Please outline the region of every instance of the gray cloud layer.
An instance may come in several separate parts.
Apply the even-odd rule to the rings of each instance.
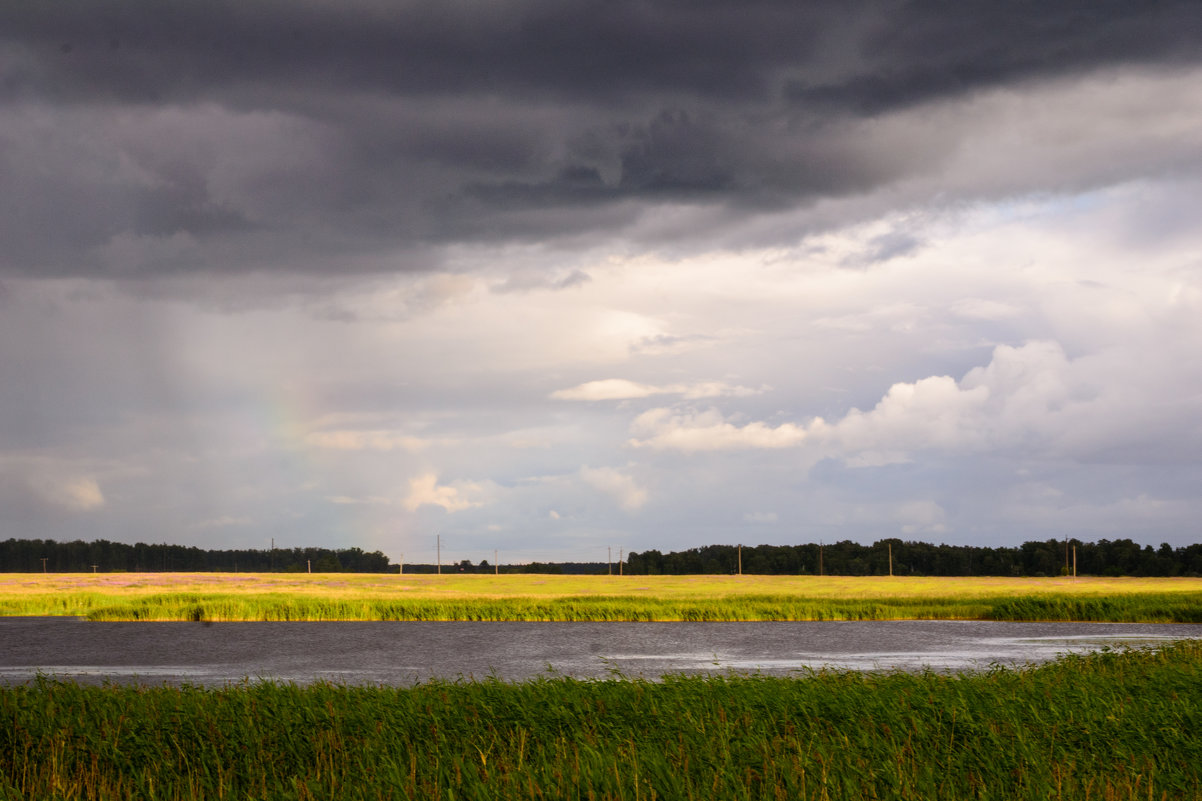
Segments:
[[[353,545],[416,557],[434,538],[474,559],[603,558],[606,546],[670,549],[757,536],[773,542],[900,535],[994,544],[1048,536],[1190,539],[1199,515],[1202,314],[1197,209],[1202,199],[1202,12],[1196,2],[674,2],[58,0],[0,3],[0,528],[14,536]]]
[[[773,2],[183,3],[96,2],[4,5],[0,10],[0,166],[7,187],[0,200],[0,272],[11,275],[140,276],[186,272],[315,271],[346,274],[427,269],[442,262],[449,243],[556,242],[586,245],[615,235],[652,245],[707,238],[697,227],[646,224],[656,209],[684,207],[714,237],[753,218],[829,198],[864,194],[931,172],[969,135],[961,124],[933,135],[902,136],[888,122],[911,108],[965,101],[981,91],[1131,65],[1158,71],[1196,64],[1202,55],[1202,16],[1194,3]],[[767,228],[743,235],[759,244],[799,234]],[[982,192],[1045,189],[1036,176],[1003,188],[984,186]]]

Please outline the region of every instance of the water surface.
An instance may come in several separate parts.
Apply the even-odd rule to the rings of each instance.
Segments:
[[[597,679],[617,674],[655,679],[670,673],[731,672],[797,676],[817,668],[868,670],[968,670],[1042,662],[1063,654],[1109,647],[1145,646],[1177,639],[1202,637],[1202,625],[1091,624],[946,621],[658,623],[393,622],[100,623],[70,618],[0,618],[0,682],[25,682],[41,673],[87,682],[220,685],[247,680],[267,679],[303,683],[322,680],[351,684],[409,685],[434,679],[486,678],[520,681],[548,674]]]

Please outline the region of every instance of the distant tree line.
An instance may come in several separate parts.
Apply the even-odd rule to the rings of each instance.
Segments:
[[[379,551],[365,552],[358,548],[335,550],[320,548],[294,548],[217,550],[178,545],[137,543],[132,545],[101,540],[91,542],[9,539],[0,543],[0,572],[98,572],[307,572],[396,573],[399,566]],[[570,562],[500,565],[499,570],[486,560],[476,564],[463,560],[441,564],[442,573],[531,573],[606,574],[610,569],[617,574],[618,566],[600,562]],[[437,564],[406,564],[402,565],[405,573],[436,573],[440,569]]]
[[[162,572],[304,572],[310,569],[314,572],[384,573],[390,569],[388,557],[378,551],[368,553],[356,548],[334,550],[322,548],[295,548],[215,550],[179,545],[137,543],[132,545],[104,540],[60,542],[53,540],[27,540],[9,539],[0,543],[0,572]]]
[[[458,562],[443,563],[440,568],[437,564],[405,563],[402,567],[405,574],[432,574],[440,571],[445,574],[459,573],[480,574],[522,574],[526,573],[557,574],[602,575],[611,572],[616,574],[620,571],[616,562],[611,565],[604,562],[533,562],[521,564],[503,564],[496,566],[485,559],[475,565],[466,559]],[[393,572],[397,570],[397,565],[392,565]]]
[[[1015,547],[959,546],[886,539],[865,546],[848,540],[827,544],[742,546],[742,572],[748,574],[888,576],[892,551],[892,574],[900,576],[1055,576],[1071,571],[1074,547],[1078,574],[1102,576],[1202,576],[1202,543],[1175,548],[1165,543],[1156,548],[1123,539],[1086,543],[1076,539],[1031,541]],[[0,543],[0,572],[268,572],[336,572],[385,573],[399,570],[383,553],[349,549],[299,548],[208,550],[190,546],[159,544],[9,539]],[[622,566],[600,562],[536,562],[495,566],[486,560],[449,562],[441,566],[441,573],[498,573],[627,574],[729,574],[739,571],[739,546],[714,545],[667,553],[656,550],[630,553]],[[437,564],[403,564],[404,573],[421,574],[439,572]]]
[[[1086,543],[1075,539],[1026,542],[1016,547],[958,546],[885,539],[866,546],[848,540],[827,544],[743,546],[741,558],[743,574],[844,575],[856,576],[889,575],[891,549],[893,574],[899,576],[1057,576],[1071,571],[1074,547],[1078,574],[1099,576],[1202,577],[1202,543],[1175,548],[1167,544],[1142,546],[1128,539],[1108,540]],[[627,574],[709,574],[736,573],[739,565],[739,546],[715,545],[662,554],[657,550],[630,553],[623,570]]]

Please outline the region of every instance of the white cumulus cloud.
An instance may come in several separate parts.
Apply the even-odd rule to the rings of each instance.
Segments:
[[[22,480],[18,479],[19,485],[24,484],[24,490],[47,507],[77,512],[90,511],[106,505],[106,499],[96,479],[85,475],[75,475],[60,471],[50,464],[32,466]]]
[[[739,426],[727,421],[717,409],[711,409],[701,413],[692,412],[676,413],[666,408],[656,408],[639,415],[631,425],[632,438],[627,443],[633,447],[644,447],[658,450],[705,451],[785,448],[800,445],[806,436],[805,427],[792,423],[786,423],[773,427],[763,422],[754,422]]]
[[[462,483],[454,485],[438,485],[438,474],[430,472],[410,480],[410,492],[403,502],[403,507],[410,511],[415,511],[422,506],[427,505],[439,506],[451,513],[483,505],[480,501],[468,496],[477,495],[482,489],[479,485],[471,483]]]
[[[1202,395],[1169,396],[1158,404],[1148,404],[1149,393],[1172,379],[1161,360],[1139,359],[1133,351],[1116,348],[1070,359],[1061,345],[1053,341],[1033,341],[1018,346],[998,345],[987,364],[971,369],[958,380],[946,374],[893,383],[875,405],[866,410],[852,408],[831,421],[816,417],[807,422],[742,421],[717,409],[658,407],[639,414],[629,425],[628,447],[690,452],[801,448],[808,463],[827,457],[839,458],[850,466],[876,466],[911,461],[918,452],[1022,454],[1029,458],[1091,460],[1122,458],[1161,461],[1198,445],[1196,420],[1202,412]]]
[[[1101,372],[1109,379],[1099,379],[1099,363],[1121,361],[1127,357],[1111,354],[1071,360],[1057,342],[1037,341],[1018,346],[997,346],[988,365],[971,369],[958,381],[947,375],[894,384],[870,411],[852,410],[832,424],[817,419],[809,428],[816,444],[854,464],[877,464],[903,460],[918,450],[940,450],[949,452],[1022,451],[1032,455],[1085,456],[1088,449],[1098,453],[1126,439],[1144,439],[1148,435],[1137,430],[1149,422],[1142,403],[1113,378],[1124,373],[1121,363],[1108,363]],[[1127,368],[1133,372],[1139,367],[1133,363]]]
[[[106,502],[105,498],[96,480],[89,477],[75,477],[57,481],[37,481],[35,487],[45,500],[73,511],[86,511],[104,506]]]
[[[633,512],[643,507],[648,499],[648,493],[646,489],[639,487],[632,477],[614,468],[606,467],[594,468],[583,466],[580,473],[585,482],[596,489],[612,497],[624,511]]]
[[[687,399],[694,399],[718,397],[745,397],[759,394],[765,390],[732,385],[718,381],[708,381],[689,384],[675,384],[660,386],[643,384],[624,379],[603,379],[588,382],[569,388],[552,392],[550,398],[559,400],[595,401],[640,399],[657,395],[680,395]]]

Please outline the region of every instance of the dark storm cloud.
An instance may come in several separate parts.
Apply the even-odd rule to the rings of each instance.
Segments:
[[[878,187],[927,168],[939,156],[937,144],[884,147],[848,136],[848,127],[863,118],[989,88],[1128,64],[1169,67],[1199,58],[1202,14],[1194,3],[752,2],[210,2],[113,2],[8,3],[0,7],[0,169],[6,177],[0,201],[0,271],[21,274],[151,274],[173,270],[384,270],[429,267],[431,250],[449,243],[622,236],[646,210],[666,203],[716,207],[728,219]]]
[[[191,101],[230,91],[295,86],[375,91],[405,95],[481,93],[606,97],[621,101],[632,92],[660,93],[666,89],[726,95],[764,89],[762,70],[767,64],[792,62],[817,37],[822,16],[782,3],[611,3],[498,2],[352,3],[322,3],[67,3],[21,9],[9,7],[0,17],[9,39],[29,49],[31,59],[4,81],[7,93],[52,91],[60,99],[114,99],[133,102]]]
[[[1196,60],[1201,52],[1198,36],[1202,35],[1202,11],[1189,2],[1165,3],[1090,2],[948,3],[933,0],[896,5],[896,16],[887,17],[860,40],[856,49],[861,59],[856,68],[822,82],[803,78],[789,82],[785,93],[799,103],[857,113],[870,113],[1009,82],[1125,63],[1171,64]]]
[[[889,105],[930,94],[961,90],[1012,75],[1051,72],[1118,60],[1168,61],[1196,57],[1202,25],[1195,2],[1060,2],[1056,3],[924,2],[636,2],[465,2],[383,3],[203,2],[170,4],[122,1],[8,4],[0,19],[9,41],[27,49],[27,68],[11,70],[3,85],[9,96],[26,91],[69,99],[162,103],[237,95],[238,88],[326,87],[402,94],[487,93],[602,99],[624,104],[632,95],[680,92],[722,97],[770,94],[776,87],[778,69],[804,72],[795,84],[816,87],[838,106]]]

